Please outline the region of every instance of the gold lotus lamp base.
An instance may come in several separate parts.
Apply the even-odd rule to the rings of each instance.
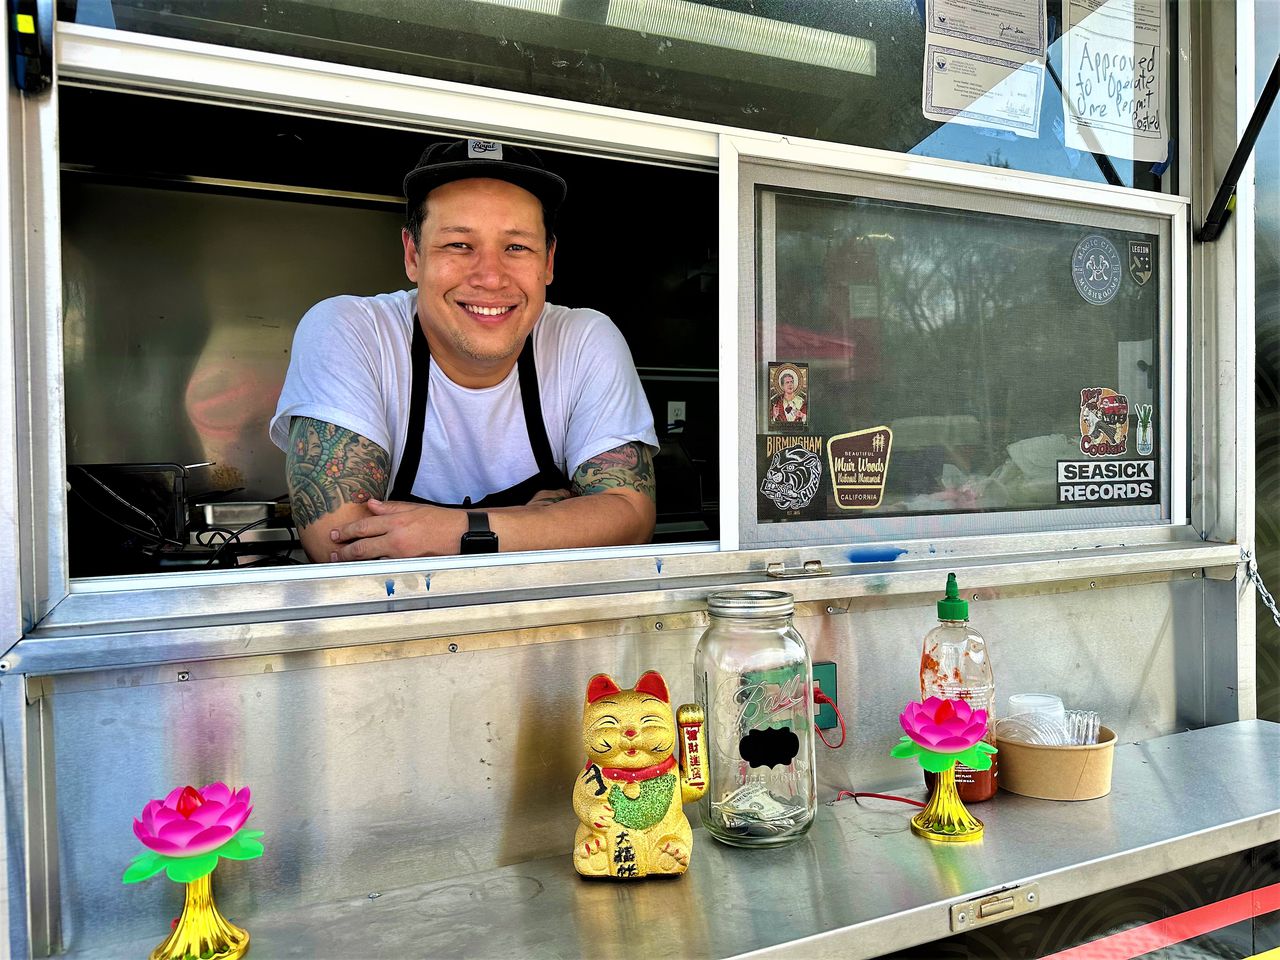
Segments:
[[[213,899],[210,874],[186,884],[183,911],[171,935],[150,953],[149,960],[188,960],[193,957],[202,960],[235,960],[245,955],[249,948],[250,937],[247,931],[232,924],[220,914]]]
[[[985,824],[966,809],[957,792],[954,766],[937,775],[933,793],[924,809],[911,820],[912,833],[930,840],[945,842],[967,842],[981,840]]]

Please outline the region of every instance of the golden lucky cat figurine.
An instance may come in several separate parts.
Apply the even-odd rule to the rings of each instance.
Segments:
[[[659,672],[646,672],[631,690],[622,690],[610,676],[600,673],[589,680],[583,718],[583,739],[587,760],[573,790],[573,809],[581,822],[575,835],[574,866],[584,876],[632,879],[654,874],[683,874],[688,868],[693,836],[682,806],[700,799],[706,790],[702,708],[683,704],[674,718],[667,686]]]

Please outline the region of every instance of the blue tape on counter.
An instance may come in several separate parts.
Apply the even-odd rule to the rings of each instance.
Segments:
[[[393,580],[389,579],[385,581],[385,585],[387,596],[393,596],[395,592],[395,585]]]
[[[891,562],[908,552],[906,549],[893,546],[875,546],[852,549],[848,555],[849,562],[856,563]]]

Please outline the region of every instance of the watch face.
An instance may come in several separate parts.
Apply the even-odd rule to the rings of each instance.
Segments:
[[[495,553],[499,552],[499,542],[496,533],[489,531],[482,532],[469,532],[464,534],[461,539],[461,553],[466,554]]]

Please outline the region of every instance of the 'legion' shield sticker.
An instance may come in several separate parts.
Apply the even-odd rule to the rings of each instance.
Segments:
[[[1148,241],[1131,241],[1129,243],[1129,271],[1131,277],[1137,285],[1142,286],[1151,278],[1153,270],[1152,263],[1152,243]]]

